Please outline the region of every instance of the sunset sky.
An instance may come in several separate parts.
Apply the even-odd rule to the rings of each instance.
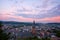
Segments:
[[[25,22],[32,22],[34,20],[37,22],[42,22],[43,23],[48,22],[49,23],[53,22],[60,23],[60,0],[0,0],[0,21],[12,21]]]

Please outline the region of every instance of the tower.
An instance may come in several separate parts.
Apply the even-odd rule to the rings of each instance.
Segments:
[[[35,20],[33,20],[33,24],[32,27],[35,27]]]
[[[35,23],[35,21],[33,21],[32,28],[32,33],[35,37],[36,32]]]

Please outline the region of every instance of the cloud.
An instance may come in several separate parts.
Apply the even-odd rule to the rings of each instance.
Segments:
[[[21,9],[16,13],[19,13],[15,15],[22,16],[28,18],[44,18],[49,17],[50,18],[51,17],[60,16],[60,12],[59,9],[60,11],[60,6],[58,5],[54,6],[53,8],[49,7],[48,7],[44,9],[42,7],[42,10],[36,9],[31,9],[27,7],[26,6],[23,10],[22,8],[22,12]],[[27,8],[29,9],[24,9]],[[50,8],[52,9],[49,9]],[[48,10],[47,11],[47,9],[48,9]]]
[[[11,15],[2,15],[4,14],[0,15],[0,20],[11,21],[19,21],[24,22],[29,22],[30,20],[30,22],[34,19],[30,18],[25,18],[21,16],[17,16]],[[2,18],[1,19],[1,17],[2,17]],[[28,20],[29,21],[27,21],[27,20]]]
[[[44,22],[42,23],[47,22],[45,23],[51,22],[49,23],[54,22],[60,23],[60,16],[55,16],[57,17],[50,17],[49,19],[49,17],[38,19],[35,20],[38,22]]]
[[[37,22],[60,22],[60,16],[52,17],[49,18],[49,17],[37,19],[35,18],[25,18],[21,16],[17,16],[7,15],[1,15],[0,20],[13,21],[11,20],[16,21],[17,21],[21,22],[19,21],[24,22],[32,22],[34,20]]]
[[[39,21],[39,22],[60,22],[59,20],[60,20],[60,19],[57,19],[57,18],[60,18],[60,0],[33,0],[33,1],[32,0],[7,0],[5,1],[5,0],[2,1],[2,0],[0,1],[0,4],[2,4],[2,5],[0,5],[1,7],[0,7],[0,20],[13,20],[13,21],[15,20],[15,21],[27,21],[27,20],[31,22],[32,20],[36,20],[38,22]],[[58,20],[56,21],[56,20]],[[2,17],[2,18],[1,18]],[[55,19],[56,19],[56,20]]]

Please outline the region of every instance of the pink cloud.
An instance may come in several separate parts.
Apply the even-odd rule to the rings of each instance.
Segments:
[[[0,15],[0,20],[6,20],[10,17],[8,15]]]
[[[37,21],[44,22],[60,22],[60,16],[55,16],[57,17],[53,17],[47,18],[37,19]]]
[[[16,21],[27,22],[32,22],[34,20],[37,22],[60,22],[60,16],[53,17],[47,18],[49,17],[45,18],[38,19],[32,18],[25,18],[21,16],[18,16],[10,15],[6,14],[8,15],[0,15],[0,20],[8,20],[12,18],[13,18],[15,19],[11,21]]]
[[[16,21],[28,22],[30,22],[34,19],[30,18],[25,18],[21,16],[17,16],[11,15],[0,15],[0,20],[10,20],[8,19],[12,18],[16,19]],[[12,21],[14,21],[13,19]]]

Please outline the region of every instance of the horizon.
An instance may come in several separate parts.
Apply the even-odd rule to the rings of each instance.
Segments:
[[[58,23],[56,22],[34,22],[37,23],[47,24],[50,23]],[[14,22],[21,23],[17,21],[0,21],[1,22]],[[33,20],[32,22],[20,22],[22,23],[33,23]]]
[[[34,19],[36,23],[60,23],[60,0],[0,0],[0,21],[8,21],[21,22],[33,22]]]

